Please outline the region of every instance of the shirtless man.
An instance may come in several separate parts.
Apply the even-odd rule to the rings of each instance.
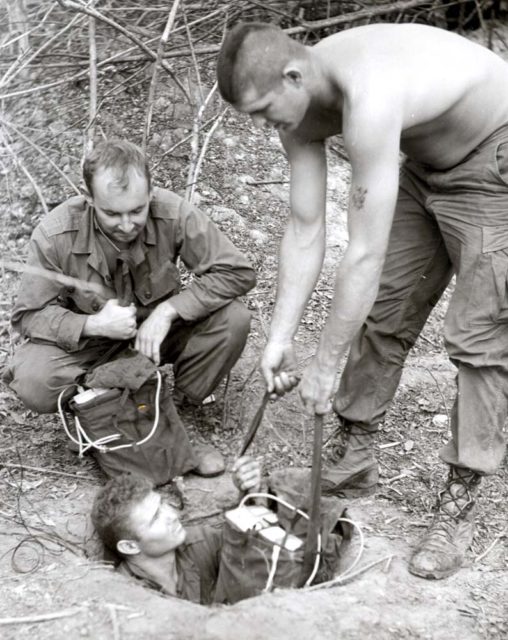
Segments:
[[[445,324],[445,342],[450,357],[458,369],[458,392],[451,418],[451,440],[439,453],[450,468],[448,480],[438,499],[433,522],[410,560],[410,571],[426,578],[443,578],[459,570],[473,534],[473,505],[481,475],[494,473],[504,455],[503,425],[507,411],[508,375],[508,300],[505,295],[508,261],[508,65],[494,53],[455,34],[429,26],[380,24],[354,28],[326,38],[311,48],[300,44],[269,24],[247,23],[230,30],[220,53],[217,70],[220,92],[239,111],[250,115],[256,124],[276,126],[291,166],[290,217],[281,245],[277,296],[262,368],[269,391],[284,393],[297,384],[293,338],[321,270],[325,248],[326,167],[325,139],[341,133],[352,168],[348,217],[349,245],[339,264],[331,308],[314,357],[304,371],[298,389],[308,411],[325,414],[331,407],[335,378],[342,355],[350,354],[332,405],[347,439],[346,450],[324,472],[324,491],[357,495],[375,490],[379,474],[373,452],[375,434],[398,385],[406,355],[454,273],[457,279]],[[407,156],[399,170],[399,151]]]

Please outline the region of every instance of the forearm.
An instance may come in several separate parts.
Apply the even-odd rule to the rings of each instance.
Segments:
[[[383,260],[379,257],[366,255],[361,257],[349,256],[347,251],[337,271],[334,294],[329,315],[322,332],[316,356],[317,361],[323,368],[336,370],[341,359],[350,347],[351,343],[367,317],[376,299]]]
[[[221,266],[213,270],[195,278],[185,289],[171,298],[172,305],[179,315],[188,321],[198,320],[218,310],[236,298],[248,292],[255,284],[255,272],[251,267],[231,268]]]
[[[320,220],[317,224],[301,226],[291,219],[285,233],[280,246],[278,283],[276,299],[271,323],[269,340],[273,342],[288,343],[293,339],[307,303],[316,284],[323,262],[325,247],[325,232],[324,225]]]

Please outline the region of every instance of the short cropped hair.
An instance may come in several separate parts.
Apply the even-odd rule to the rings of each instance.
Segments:
[[[128,175],[130,170],[133,169],[141,175],[144,175],[147,181],[148,190],[150,189],[151,179],[147,158],[140,148],[136,145],[126,140],[120,139],[112,139],[98,143],[95,147],[86,157],[83,164],[83,178],[89,193],[93,196],[93,179],[95,174],[99,168],[111,168],[115,170],[117,174],[119,184],[125,189],[128,184]]]
[[[92,509],[91,518],[95,528],[105,546],[116,555],[117,553],[117,542],[123,539],[137,539],[131,527],[130,516],[133,508],[153,490],[153,484],[146,478],[137,474],[124,473],[110,480],[100,489],[95,498]]]
[[[282,72],[288,62],[296,57],[301,57],[305,49],[302,44],[290,38],[279,27],[266,23],[253,22],[238,24],[227,33],[218,56],[217,67],[217,75],[218,87],[223,99],[234,105],[238,103],[249,84],[254,80],[268,90],[281,79]]]

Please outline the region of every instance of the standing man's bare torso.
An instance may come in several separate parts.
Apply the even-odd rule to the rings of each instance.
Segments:
[[[489,50],[464,38],[440,29],[418,25],[396,25],[383,24],[356,28],[328,37],[312,48],[319,65],[325,72],[330,90],[327,96],[315,98],[298,128],[292,135],[302,140],[320,140],[339,133],[347,135],[350,144],[354,144],[356,120],[349,115],[361,110],[375,122],[377,113],[386,112],[400,127],[402,151],[415,160],[439,170],[448,168],[458,163],[495,130],[508,121],[508,64]]]

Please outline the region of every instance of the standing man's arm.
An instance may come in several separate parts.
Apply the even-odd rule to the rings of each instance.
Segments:
[[[353,111],[346,109],[344,113],[344,141],[352,167],[352,180],[349,203],[348,218],[349,243],[345,254],[338,267],[333,298],[329,315],[322,333],[316,355],[304,373],[300,386],[300,391],[305,407],[311,412],[323,413],[329,410],[338,366],[341,358],[347,352],[355,335],[365,320],[376,299],[391,228],[398,190],[400,136],[401,132],[400,118],[394,108],[383,108],[379,105],[365,100],[360,110]]]
[[[291,170],[291,180],[290,195],[291,215],[280,246],[278,283],[276,300],[271,323],[269,337],[263,356],[261,365],[268,391],[281,394],[289,390],[296,384],[295,371],[296,366],[292,342],[307,303],[314,288],[322,266],[325,249],[326,166],[324,142],[303,143],[293,138],[289,134],[281,137],[289,159]]]

